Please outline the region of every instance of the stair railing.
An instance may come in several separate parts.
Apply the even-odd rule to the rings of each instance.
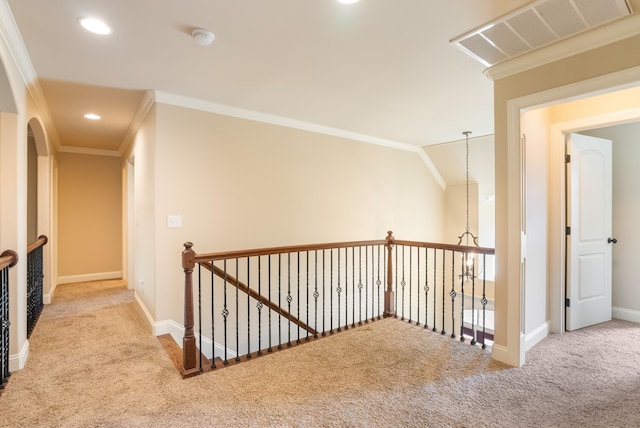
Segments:
[[[487,281],[484,277],[486,257],[495,253],[493,249],[421,242],[396,240],[390,231],[384,240],[360,241],[270,248],[253,250],[203,254],[196,254],[191,243],[186,243],[182,258],[185,275],[185,333],[183,339],[183,378],[203,372],[203,352],[212,359],[210,369],[225,366],[332,334],[386,317],[396,317],[403,321],[419,324],[445,335],[449,330],[452,337],[485,347],[487,339],[493,338],[486,331],[486,307],[491,297],[487,293]],[[197,265],[197,280],[194,284],[194,271]],[[203,312],[203,302],[209,307]]]
[[[42,235],[35,241],[27,246],[27,337],[31,337],[30,336],[42,311],[44,305],[43,296],[43,247],[49,241],[46,236]]]
[[[10,321],[9,314],[10,303],[9,298],[10,289],[9,274],[9,269],[15,266],[18,261],[18,256],[16,252],[12,250],[5,250],[0,256],[0,390],[4,388],[6,382],[11,374],[9,370]]]

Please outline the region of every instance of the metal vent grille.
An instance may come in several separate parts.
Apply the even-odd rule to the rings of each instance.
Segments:
[[[489,67],[503,61],[612,21],[632,14],[631,6],[625,0],[537,0],[528,5],[485,25],[478,29],[451,40],[451,43],[475,59]]]

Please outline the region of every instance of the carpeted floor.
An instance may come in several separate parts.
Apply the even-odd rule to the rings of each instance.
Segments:
[[[383,320],[298,347],[183,381],[155,337],[150,336],[134,305],[132,293],[117,281],[59,285],[53,303],[46,307],[30,340],[31,352],[25,369],[14,373],[0,399],[0,427],[122,427],[126,426],[197,427],[201,426],[240,427],[269,426],[342,427],[640,427],[640,325],[615,320],[581,331],[548,337],[527,354],[527,364],[521,369],[508,368],[493,361],[482,351],[394,319]]]

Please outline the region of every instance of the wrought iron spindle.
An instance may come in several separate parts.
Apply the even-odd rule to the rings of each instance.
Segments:
[[[413,247],[409,247],[409,299],[408,322],[412,324],[412,312],[413,308],[412,303],[412,286],[413,272],[412,268],[413,264]]]
[[[417,302],[416,306],[417,310],[417,314],[416,325],[420,325],[420,272],[421,268],[420,259],[420,247],[417,247],[417,276],[416,280],[417,284],[417,290],[416,294],[417,298]]]
[[[434,255],[433,272],[434,270],[433,283],[433,324],[432,331],[435,332],[437,331],[436,325],[437,309],[437,298],[436,300],[437,292],[437,249],[433,250]]]
[[[378,248],[377,265],[377,277],[376,281],[377,289],[378,304],[377,319],[381,319],[381,300],[380,287],[382,283],[380,277],[380,267],[381,257],[380,253],[381,247],[379,244],[377,247]],[[372,311],[373,313],[373,309],[372,307]]]
[[[258,255],[258,290],[259,298],[256,306],[258,310],[258,350],[257,352],[258,356],[263,355],[262,348],[262,316],[261,318],[263,305],[262,298],[262,276],[261,263],[262,257]]]
[[[344,324],[345,330],[349,330],[348,314],[349,310],[348,297],[348,282],[349,284],[348,277],[348,248],[345,248],[344,274],[345,274],[344,280],[345,302],[345,317]]]
[[[319,296],[318,287],[318,253],[316,249],[314,252],[314,262],[315,266],[314,273],[315,278],[314,281],[314,294],[313,292],[314,300],[314,309],[315,307],[314,314],[315,318],[314,327],[315,332],[314,333],[314,338],[318,338],[318,300]],[[324,331],[324,325],[323,328]]]
[[[227,261],[225,258],[224,265],[224,284],[223,291],[224,289],[223,309],[222,314],[223,318],[223,322],[224,328],[223,327],[224,335],[224,357],[223,364],[228,366],[229,362],[228,359],[227,326],[227,319],[229,312],[227,306],[227,286],[228,280]]]
[[[212,350],[212,359],[211,368],[214,369],[216,368],[215,359],[216,358],[215,353],[215,320],[216,319],[215,314],[215,286],[214,288],[215,282],[215,276],[212,271],[211,276],[211,303],[210,307],[211,323],[211,328]],[[213,261],[212,264],[213,267]]]
[[[333,291],[331,291],[330,294],[330,334],[333,334]],[[333,283],[333,261],[334,257],[333,256],[334,251],[335,250],[331,249],[330,256],[330,280],[329,287],[332,287]]]
[[[322,252],[322,297],[322,336],[326,336],[326,327],[325,323],[326,319],[326,266],[325,256],[326,250],[323,249]]]
[[[460,326],[460,341],[463,342],[465,341],[464,332],[464,319],[465,299],[465,295],[464,288],[466,280],[467,280],[466,275],[467,264],[468,260],[465,260],[469,257],[467,253],[462,253],[461,264],[461,273],[462,271],[461,278],[461,309],[460,313],[461,317]]]
[[[444,335],[446,334],[445,325],[445,315],[446,311],[445,306],[446,299],[445,296],[446,292],[445,288],[446,284],[446,279],[445,275],[446,269],[445,265],[446,255],[446,251],[442,249],[442,327],[441,334]]]
[[[355,295],[355,247],[353,247],[352,250],[352,306],[352,325],[351,323],[352,328],[355,328],[355,304],[356,300]]]
[[[202,289],[201,284],[202,272],[202,268],[201,264],[198,264],[198,323],[199,349],[202,350],[202,335],[203,337],[202,330]],[[201,372],[203,371],[202,360],[202,351],[199,354],[199,371]]]
[[[238,363],[240,360],[240,356],[239,333],[239,286],[236,282],[235,291],[235,312],[236,312],[235,316],[236,322],[235,321],[236,339],[236,357],[235,359]],[[239,260],[237,257],[235,260],[235,273],[236,281],[240,279],[239,278]]]
[[[29,252],[27,256],[27,338],[29,338],[43,309],[43,274],[42,245]]]
[[[281,254],[278,254],[278,307],[280,308],[282,307],[281,302]],[[282,349],[282,335],[281,320],[282,316],[278,313],[278,350]]]
[[[291,289],[291,253],[287,253],[287,295],[286,299],[288,306],[288,313],[291,314],[291,304],[292,300]],[[291,320],[292,319],[288,318],[288,335],[287,346],[290,347],[292,346],[291,339]]]
[[[337,298],[338,302],[337,303],[338,307],[337,316],[338,314],[337,321],[338,326],[336,331],[340,332],[341,330],[341,323],[340,318],[341,308],[340,310],[341,302],[341,290],[342,292],[340,280],[341,279],[340,272],[340,256],[341,252],[339,247],[338,249],[337,264],[337,274],[338,280],[336,292],[337,292]],[[345,287],[346,289],[346,284]]]
[[[9,267],[5,267],[0,272],[0,389],[4,389],[4,385],[11,374],[9,370],[9,343],[10,339],[9,334],[10,321],[9,316]]]
[[[406,285],[405,276],[405,250],[406,246],[402,245],[402,278],[401,282],[402,294],[402,299],[401,320],[404,321],[405,319],[405,289]]]
[[[271,270],[272,264],[272,256],[271,253],[268,257],[268,299],[270,303],[272,300],[272,268]],[[272,310],[269,306],[268,315],[268,351],[269,353],[273,352],[272,345]]]
[[[300,254],[301,253],[297,252],[297,281],[296,285],[297,295],[297,319],[300,319]],[[296,342],[298,345],[300,342],[300,328],[297,328],[297,332],[298,334]]]
[[[358,278],[359,300],[359,317],[358,315],[359,320],[358,325],[362,325],[362,292],[363,288],[362,277],[362,247],[358,247],[359,257],[359,273]],[[366,252],[366,246],[365,248],[365,254]],[[365,303],[365,308],[366,306],[366,301]],[[366,278],[365,281],[366,283]]]
[[[396,288],[395,299],[395,305],[394,318],[397,318],[398,312],[398,297],[400,293],[398,291],[398,283],[399,285],[398,277],[398,273],[400,270],[398,261],[399,259],[399,247],[396,247],[395,258],[395,279],[394,283]]]
[[[472,324],[471,328],[472,334],[472,338],[470,342],[471,346],[476,344],[476,339],[475,316],[475,277],[476,279],[475,272],[475,262],[472,269],[472,280],[471,303]],[[463,316],[463,324],[464,322],[464,314]],[[484,259],[484,254],[483,257]]]
[[[451,288],[450,292],[451,302],[451,318],[452,322],[451,331],[451,338],[456,338],[455,331],[455,299],[457,294],[455,290],[455,252],[451,250],[451,261],[452,265],[451,272]]]
[[[247,358],[250,359],[252,358],[251,351],[251,336],[250,332],[251,318],[251,307],[250,309],[251,298],[250,293],[246,293],[247,301]],[[250,274],[250,259],[251,258],[247,257],[247,287],[251,287]]]
[[[488,302],[486,296],[486,255],[483,255],[483,272],[485,272],[483,276],[482,295],[483,296],[481,300],[482,307],[483,321],[483,330],[482,345],[482,349],[486,348],[485,340],[486,330],[486,306]]]
[[[309,325],[309,253],[307,250],[306,255],[306,324]],[[306,330],[306,340],[308,341],[310,340],[309,336],[309,332],[310,331]],[[317,330],[317,326],[314,326],[314,330]]]
[[[424,288],[425,296],[425,319],[424,328],[427,329],[428,327],[428,295],[429,291],[428,272],[428,265],[429,267],[428,258],[429,260],[428,253],[428,248],[425,248],[425,284]]]

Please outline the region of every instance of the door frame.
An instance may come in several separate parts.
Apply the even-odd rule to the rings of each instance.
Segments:
[[[521,113],[534,109],[633,87],[640,86],[640,67],[635,67],[556,88],[554,88],[507,100],[507,177],[509,181],[506,198],[520,203],[508,205],[507,240],[507,251],[513,254],[519,254],[522,245],[520,220],[525,201],[520,191],[520,183],[523,173],[519,159],[520,155]],[[571,122],[589,121],[589,123],[574,123],[556,124],[550,128],[549,139],[551,143],[549,149],[549,183],[558,183],[548,189],[549,211],[548,234],[549,238],[549,332],[554,333],[562,333],[564,329],[564,245],[565,232],[564,185],[564,148],[558,150],[557,138],[563,139],[564,132],[571,130],[581,130],[596,127],[592,123],[598,123],[604,126],[608,124],[624,123],[624,119],[614,117],[626,112],[615,113],[581,119]],[[506,313],[506,347],[494,347],[493,354],[498,360],[521,366],[525,361],[524,336],[522,318],[525,308],[522,299],[522,275],[519,257],[508,257],[507,262],[507,283],[519,284],[518,288],[508,294],[505,308],[496,307],[496,312]],[[640,119],[640,109],[629,112],[628,122]]]
[[[640,120],[640,108],[586,117],[570,121],[553,124],[550,128],[550,173],[559,180],[550,182],[559,184],[549,188],[549,199],[555,203],[550,204],[549,233],[550,252],[549,263],[550,297],[550,333],[563,333],[565,329],[565,308],[564,304],[566,279],[566,236],[564,232],[566,225],[566,174],[565,151],[565,136],[569,133],[633,122]]]

